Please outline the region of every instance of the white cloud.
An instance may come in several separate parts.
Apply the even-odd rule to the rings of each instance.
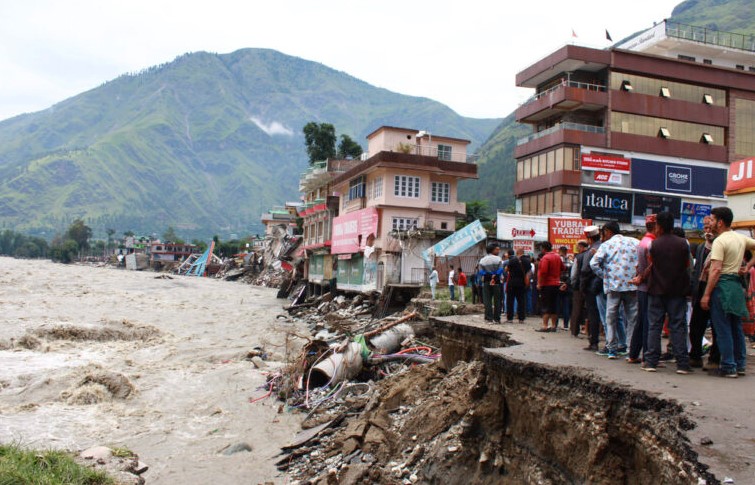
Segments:
[[[271,136],[278,135],[293,136],[293,131],[281,123],[274,121],[268,124],[266,124],[260,119],[256,117],[250,117],[249,119],[259,128],[267,134]]]

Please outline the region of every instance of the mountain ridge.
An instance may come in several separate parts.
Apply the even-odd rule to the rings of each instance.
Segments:
[[[174,61],[121,76],[39,112],[16,116],[0,123],[0,222],[5,227],[46,235],[63,230],[75,217],[83,217],[100,235],[107,228],[161,233],[169,224],[185,231],[179,235],[204,237],[223,232],[261,232],[258,215],[271,205],[292,199],[297,192],[298,176],[307,166],[301,127],[308,121],[328,122],[364,145],[364,136],[382,124],[415,127],[469,139],[478,146],[500,120],[466,118],[434,100],[393,93],[326,66],[268,49],[244,48],[225,55],[203,52],[180,55]]]

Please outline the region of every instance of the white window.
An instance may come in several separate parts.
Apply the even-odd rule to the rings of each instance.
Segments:
[[[378,198],[382,196],[383,194],[383,177],[381,176],[379,177],[378,177],[373,180],[372,189],[372,198]]]
[[[435,182],[431,182],[431,202],[449,203],[450,183]]]
[[[353,200],[359,198],[365,197],[365,184],[364,177],[360,176],[350,181],[349,188],[348,201]]]
[[[404,197],[419,198],[420,196],[420,177],[397,175],[394,182],[394,196]]]
[[[392,229],[395,231],[405,231],[416,228],[418,223],[418,219],[416,218],[392,217]]]
[[[448,145],[443,145],[439,144],[438,147],[438,158],[441,160],[451,161],[452,157],[452,146]]]

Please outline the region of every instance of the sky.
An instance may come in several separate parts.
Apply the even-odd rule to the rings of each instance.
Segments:
[[[341,70],[368,83],[403,94],[430,98],[447,105],[463,116],[482,118],[504,118],[533,92],[514,86],[515,74],[568,42],[598,48],[607,48],[606,29],[615,42],[668,17],[679,0],[638,0],[623,4],[615,0],[541,0],[537,2],[494,0],[445,1],[287,0],[264,1],[254,0],[65,0],[0,0],[0,120],[27,112],[38,111],[129,72],[168,62],[187,52],[204,51],[226,53],[249,47],[270,48]]]

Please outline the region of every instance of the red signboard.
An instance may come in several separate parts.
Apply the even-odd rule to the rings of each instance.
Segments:
[[[573,252],[578,241],[584,238],[584,228],[593,224],[591,219],[563,218],[549,218],[548,223],[548,234],[549,240],[555,249],[557,249],[562,246],[566,246],[570,252]]]
[[[334,254],[347,254],[356,253],[365,247],[367,240],[370,235],[377,238],[378,218],[378,212],[376,208],[367,208],[342,215],[333,219],[331,253]]]
[[[595,154],[582,154],[581,159],[581,166],[582,170],[597,170],[624,173],[630,173],[631,163],[630,159],[620,157]]]
[[[755,159],[751,158],[732,162],[729,168],[727,180],[726,192],[731,192],[740,191],[744,192],[755,191],[755,178],[753,174]],[[744,189],[751,189],[749,190],[742,190]]]

